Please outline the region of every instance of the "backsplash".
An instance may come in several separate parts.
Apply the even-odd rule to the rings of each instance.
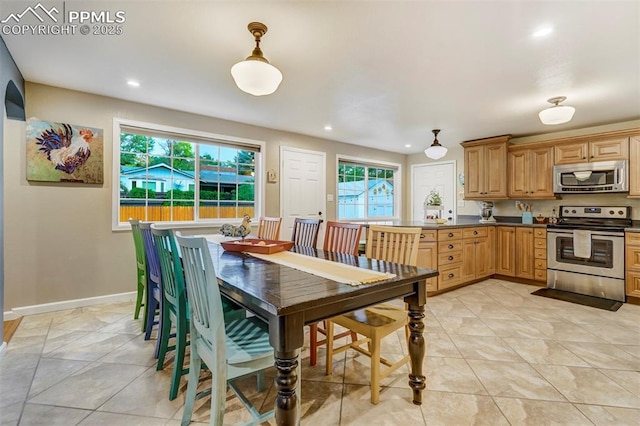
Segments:
[[[632,219],[636,220],[640,220],[640,199],[628,199],[625,194],[582,194],[580,195],[563,195],[560,199],[554,200],[520,200],[529,203],[532,207],[532,211],[534,218],[540,214],[545,217],[549,217],[554,207],[559,215],[559,206],[569,205],[582,206],[632,206]],[[515,200],[494,201],[495,206],[493,212],[493,216],[520,216],[522,212],[517,209]]]

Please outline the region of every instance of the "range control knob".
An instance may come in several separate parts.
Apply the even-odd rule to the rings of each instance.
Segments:
[[[575,211],[577,210],[575,210],[570,211],[574,214],[578,213]]]
[[[566,209],[565,208],[564,213],[569,213],[569,211],[570,210]]]
[[[609,213],[610,215],[614,215],[616,213],[612,210],[610,210]]]
[[[624,211],[620,210],[618,212],[619,215],[624,215]]]

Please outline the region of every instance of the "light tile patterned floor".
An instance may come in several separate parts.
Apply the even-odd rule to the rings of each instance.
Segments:
[[[422,407],[411,404],[405,368],[385,380],[379,405],[370,405],[368,359],[350,351],[334,361],[334,375],[324,376],[323,350],[317,367],[308,367],[308,349],[302,352],[302,400],[303,424],[314,425],[547,425],[640,425],[640,307],[626,304],[615,313],[529,295],[536,287],[492,279],[428,299],[425,370],[427,384]],[[153,356],[155,340],[143,341],[139,321],[132,319],[132,303],[99,306],[25,317],[0,362],[0,425],[179,425],[182,412],[183,393],[174,401],[168,401],[171,365],[157,373]],[[259,394],[252,379],[241,383],[253,402],[265,410],[272,404],[275,390],[272,385]],[[238,401],[229,394],[224,424],[233,424],[247,417]],[[384,341],[384,349],[392,358],[406,351],[402,331]],[[209,422],[208,398],[198,402],[193,422]],[[184,376],[181,393],[187,387]]]

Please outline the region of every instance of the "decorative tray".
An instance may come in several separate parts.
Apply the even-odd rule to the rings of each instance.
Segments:
[[[259,239],[247,239],[243,240],[240,240],[221,242],[221,246],[227,251],[242,252],[250,252],[264,254],[270,254],[290,250],[294,243],[293,241],[283,241]]]

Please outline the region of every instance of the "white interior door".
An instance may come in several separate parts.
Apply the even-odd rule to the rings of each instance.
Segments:
[[[414,221],[422,221],[424,218],[424,211],[423,204],[426,198],[433,189],[436,189],[441,196],[444,208],[440,217],[451,220],[456,218],[456,196],[455,192],[456,188],[456,167],[454,161],[436,163],[412,165],[412,219]]]
[[[280,238],[286,240],[291,238],[294,221],[296,217],[303,218],[319,218],[324,220],[324,214],[326,206],[326,153],[289,147],[281,147],[281,198],[280,203],[283,220]],[[318,241],[323,241],[324,235],[324,226],[321,226]]]

